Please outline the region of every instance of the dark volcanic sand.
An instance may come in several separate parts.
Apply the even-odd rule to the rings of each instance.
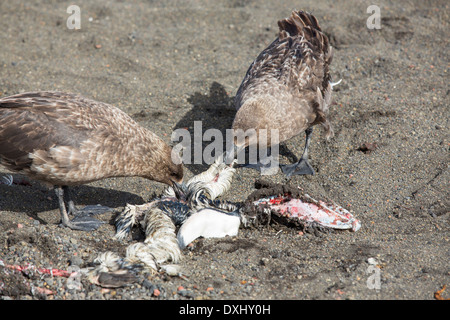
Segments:
[[[352,211],[361,220],[362,228],[356,233],[346,231],[314,234],[275,225],[260,229],[242,229],[236,238],[197,240],[192,251],[186,250],[181,264],[187,272],[187,279],[165,276],[141,277],[139,282],[124,288],[106,290],[83,281],[80,290],[66,288],[66,278],[45,276],[26,276],[0,267],[0,297],[9,299],[434,299],[434,293],[450,283],[449,254],[449,125],[448,52],[449,6],[447,1],[378,1],[381,11],[381,30],[368,30],[366,25],[368,1],[171,1],[75,1],[81,9],[81,30],[69,30],[66,26],[68,1],[23,1],[0,1],[0,96],[6,96],[26,91],[57,90],[77,93],[118,106],[168,142],[175,128],[193,128],[193,121],[203,121],[203,128],[229,129],[233,118],[232,99],[250,63],[277,35],[277,20],[289,15],[292,9],[303,9],[314,13],[336,49],[332,68],[333,80],[343,79],[335,93],[330,115],[336,135],[330,142],[325,142],[322,128],[315,128],[311,146],[311,161],[317,175],[293,177],[289,182],[302,187],[310,194],[331,199]],[[59,215],[54,192],[31,180],[31,185],[0,186],[0,257],[5,263],[23,265],[31,263],[39,267],[68,269],[70,265],[85,267],[102,251],[111,250],[123,254],[128,243],[114,241],[113,212],[100,218],[109,223],[92,233],[74,231],[58,227]],[[140,204],[160,193],[165,186],[138,178],[115,178],[73,188],[78,205],[101,203],[119,209],[127,203]],[[223,199],[242,201],[253,191],[258,172],[239,168],[231,189]],[[303,135],[287,141],[281,149],[283,163],[295,161],[303,149]],[[373,261],[379,270],[381,289],[371,289],[367,282],[374,273],[368,272]],[[205,170],[205,165],[186,165],[187,177]],[[267,178],[271,182],[286,183],[284,176],[280,173]],[[52,294],[40,294],[30,287],[47,288]],[[155,288],[159,288],[160,296],[154,297]],[[442,297],[450,297],[450,292],[444,291]]]

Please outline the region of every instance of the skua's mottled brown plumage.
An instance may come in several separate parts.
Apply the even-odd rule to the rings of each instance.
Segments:
[[[248,136],[240,143],[236,140],[237,147],[243,148],[253,144],[260,144],[265,141],[258,140],[260,130],[267,129],[267,146],[285,141],[307,130],[308,139],[311,132],[310,128],[317,124],[322,124],[325,129],[327,138],[332,137],[333,133],[327,114],[331,100],[332,86],[329,68],[332,58],[333,52],[327,37],[322,31],[316,18],[312,15],[303,11],[294,11],[290,17],[279,21],[279,33],[277,38],[263,51],[259,55],[249,68],[238,90],[235,100],[235,106],[237,111],[233,124],[233,129],[246,131],[253,128],[257,134]],[[278,130],[278,140],[272,139],[271,132],[274,128]],[[291,168],[289,175],[294,173],[297,168]],[[307,151],[303,160],[307,161]]]
[[[155,134],[135,122],[132,118],[116,107],[73,94],[46,91],[23,93],[0,99],[0,163],[9,169],[20,173],[49,185],[56,186],[64,225],[80,229],[86,229],[80,224],[79,228],[68,221],[65,211],[62,187],[83,184],[110,177],[127,176],[138,176],[170,185],[181,182],[183,175],[182,165],[172,163],[171,148]],[[69,201],[69,211],[76,211],[73,202]]]

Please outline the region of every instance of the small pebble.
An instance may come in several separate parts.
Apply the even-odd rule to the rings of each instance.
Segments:
[[[161,293],[159,289],[155,288],[153,291],[152,295],[156,297],[158,297]]]

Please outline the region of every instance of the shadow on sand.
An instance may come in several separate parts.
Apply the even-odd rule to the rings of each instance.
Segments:
[[[19,174],[12,174],[13,178],[18,184],[14,184],[10,186],[4,184],[0,184],[0,211],[23,212],[32,218],[37,220],[43,224],[47,224],[47,222],[38,217],[38,213],[58,209],[58,202],[54,190],[49,189],[37,182],[31,181]],[[124,207],[127,203],[138,204],[143,204],[145,201],[139,196],[132,193],[110,189],[85,185],[76,186],[70,187],[71,196],[77,207],[81,208],[87,205],[93,205],[100,204],[113,208]],[[8,174],[0,171],[0,177]]]
[[[223,86],[217,82],[213,82],[210,87],[209,94],[204,94],[196,92],[188,98],[188,102],[192,104],[192,109],[186,113],[180,121],[176,124],[175,129],[183,128],[189,131],[191,139],[191,145],[193,148],[194,136],[194,121],[201,121],[201,131],[202,138],[205,131],[209,129],[219,129],[225,138],[226,129],[230,129],[232,125],[235,113],[235,110],[233,105],[234,97],[230,97]],[[203,161],[202,164],[194,164],[193,152],[191,155],[191,164],[185,163],[184,165],[195,174],[205,171],[210,166]],[[211,141],[202,141],[202,150],[211,143]],[[223,150],[225,150],[225,140],[224,138]]]

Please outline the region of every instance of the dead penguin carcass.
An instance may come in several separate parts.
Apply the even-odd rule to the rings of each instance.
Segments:
[[[126,257],[119,259],[116,254],[111,253],[99,255],[97,262],[102,269],[110,269],[112,273],[127,266],[140,265],[153,272],[164,271],[172,275],[180,273],[180,268],[176,265],[180,260],[182,256],[181,250],[192,241],[199,237],[211,238],[212,237],[237,236],[241,220],[238,206],[233,203],[215,200],[230,188],[232,178],[236,169],[224,163],[220,156],[210,167],[207,171],[195,176],[186,183],[176,185],[165,190],[162,196],[148,203],[141,205],[127,205],[125,209],[116,219],[116,239],[122,240],[129,236],[134,226],[140,226],[145,233],[145,241],[134,243],[127,247]],[[178,226],[178,235],[175,233]]]
[[[111,252],[101,254],[96,261],[99,265],[91,274],[91,278],[101,285],[100,272],[108,281],[108,286],[116,276],[116,283],[122,284],[125,276],[130,278],[128,270],[135,270],[139,265],[152,272],[162,271],[172,275],[180,275],[182,271],[178,264],[182,256],[182,249],[189,243],[199,237],[220,237],[237,235],[240,226],[250,226],[270,223],[270,218],[276,216],[288,223],[293,223],[304,228],[345,229],[356,231],[360,228],[360,223],[348,211],[337,205],[328,205],[322,201],[317,201],[303,192],[297,187],[267,183],[259,181],[254,184],[257,189],[247,199],[244,204],[236,204],[215,199],[229,189],[235,169],[218,160],[205,172],[196,176],[184,184],[167,189],[161,197],[143,205],[127,205],[125,209],[116,219],[116,238],[122,240],[129,236],[132,226],[139,226],[145,231],[145,241],[129,244],[124,259]],[[180,226],[177,236],[175,230]],[[109,273],[106,278],[104,272]]]

